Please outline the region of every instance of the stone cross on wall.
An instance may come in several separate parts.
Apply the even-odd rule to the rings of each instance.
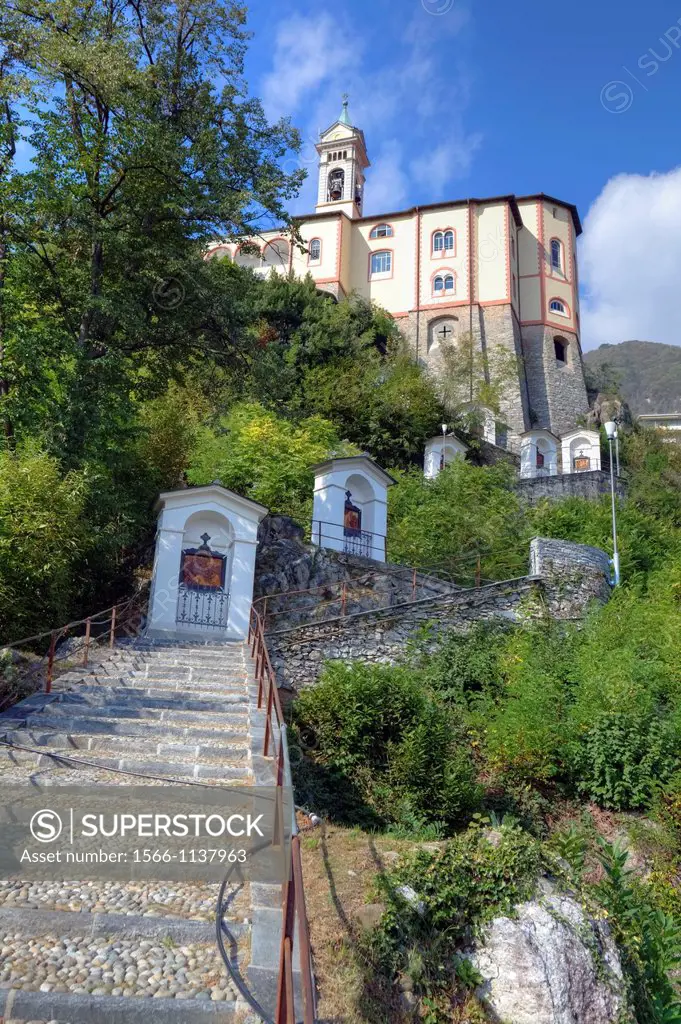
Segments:
[[[437,332],[439,337],[445,342],[447,341],[449,336],[454,333],[453,329],[446,324]]]

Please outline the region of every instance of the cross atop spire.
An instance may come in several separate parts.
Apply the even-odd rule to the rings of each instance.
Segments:
[[[351,126],[351,122],[349,116],[348,110],[349,100],[349,95],[345,92],[342,97],[343,101],[343,106],[339,121],[346,125]]]

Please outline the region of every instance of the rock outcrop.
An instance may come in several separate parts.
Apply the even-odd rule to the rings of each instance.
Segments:
[[[517,907],[517,918],[500,917],[493,920],[487,930],[483,941],[469,958],[484,980],[477,993],[495,1019],[512,1024],[616,1024],[625,1006],[622,971],[618,953],[605,922],[592,919],[571,896],[552,893]]]

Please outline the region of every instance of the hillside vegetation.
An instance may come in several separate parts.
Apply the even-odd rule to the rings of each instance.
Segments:
[[[312,512],[312,465],[330,454],[366,451],[396,476],[389,507],[389,558],[466,577],[479,562],[483,578],[504,579],[525,572],[530,538],[538,533],[611,548],[609,500],[522,507],[510,468],[457,462],[431,483],[423,479],[423,446],[445,420],[457,427],[455,385],[442,390],[409,356],[389,315],[355,296],[336,304],[307,281],[275,276],[266,281],[224,259],[204,259],[209,242],[254,236],[274,222],[287,226],[286,204],[302,183],[295,158],[301,139],[286,119],[271,126],[243,78],[245,10],[223,0],[150,3],[62,2],[34,0],[29,11],[4,4],[0,35],[0,639],[5,642],[98,609],[129,593],[136,573],[149,567],[158,490],[216,480],[306,524]],[[299,797],[334,821],[415,843],[435,841],[377,881],[385,911],[374,934],[358,945],[353,963],[358,992],[373,978],[380,1003],[370,1006],[358,995],[347,1021],[391,1021],[398,980],[409,980],[417,1002],[409,1020],[485,1021],[473,995],[475,973],[456,957],[488,920],[533,892],[539,871],[551,870],[610,922],[624,961],[631,1022],[667,1024],[681,1020],[675,972],[681,963],[679,892],[681,833],[681,632],[681,446],[665,445],[654,432],[631,431],[621,447],[630,493],[619,509],[623,586],[578,629],[542,622],[446,638],[436,652],[414,643],[399,667],[327,666],[319,685],[290,709]],[[616,836],[645,852],[646,872],[631,876]],[[404,883],[419,889],[423,919],[398,896]],[[472,359],[450,366],[469,383]],[[33,157],[29,168],[15,160],[27,142]]]
[[[622,395],[634,414],[681,412],[681,347],[649,342],[632,340],[613,345],[605,344],[596,349],[586,352],[584,358],[587,370],[608,377],[617,384]]]

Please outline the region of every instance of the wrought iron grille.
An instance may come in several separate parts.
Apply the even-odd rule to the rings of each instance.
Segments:
[[[344,531],[344,553],[353,555],[357,555],[369,558],[372,557],[372,534],[368,532],[359,530],[351,530],[347,528]]]
[[[179,589],[176,622],[181,625],[197,628],[220,629],[226,628],[228,619],[228,592],[222,588],[204,589],[199,589],[181,584]]]

